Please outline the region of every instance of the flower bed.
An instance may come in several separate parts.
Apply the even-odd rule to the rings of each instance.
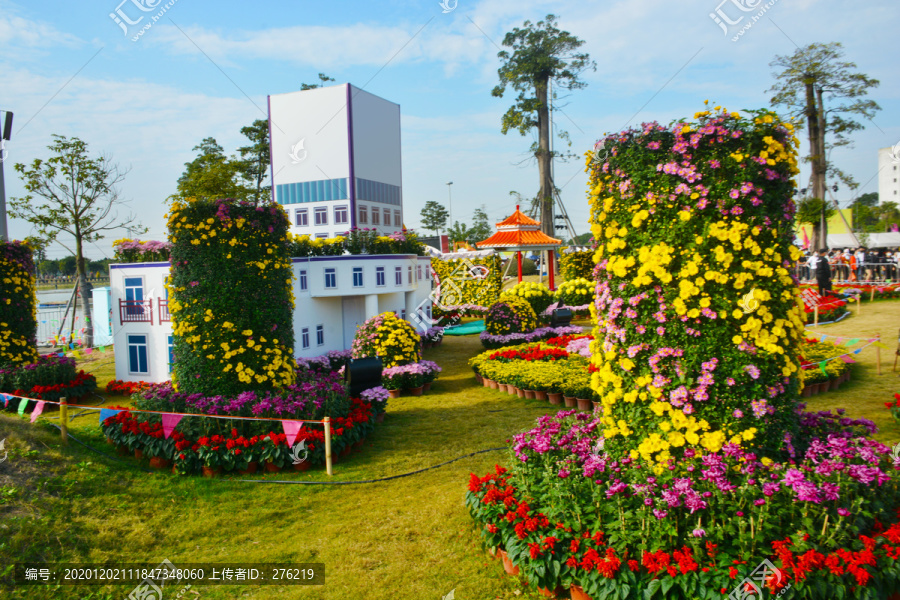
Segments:
[[[106,389],[106,393],[130,396],[150,387],[154,384],[142,381],[136,382],[130,382],[119,380],[113,380],[107,383]]]
[[[26,242],[0,240],[0,300],[0,349],[0,366],[33,363],[38,357],[36,346],[37,321],[33,255],[32,250]]]
[[[848,301],[834,296],[826,296],[818,306],[818,323],[837,321],[844,315],[849,312],[846,306]],[[804,302],[804,309],[806,317],[806,322],[811,324],[814,320],[815,307]]]
[[[802,392],[803,398],[838,389],[842,383],[849,380],[851,375],[851,366],[837,357],[851,354],[848,347],[828,341],[820,341],[814,338],[808,338],[801,345],[801,369],[799,376],[803,385]],[[826,362],[823,368],[819,366],[822,362]]]
[[[114,255],[115,262],[131,263],[152,262],[166,262],[170,260],[170,252],[171,244],[167,242],[155,241],[146,241],[125,238],[117,240],[113,243]]]
[[[527,282],[523,281],[518,283],[511,288],[502,292],[499,298],[500,301],[510,297],[518,298],[524,300],[529,304],[536,315],[541,315],[554,301],[554,295],[547,286],[536,282]]]
[[[174,202],[169,212],[169,240],[171,244],[171,269],[169,292],[174,340],[173,379],[184,393],[235,395],[245,391],[281,388],[294,381],[293,343],[293,303],[287,217],[283,209],[275,204],[256,205],[245,201],[227,200],[205,201]]]
[[[517,344],[538,342],[542,340],[560,336],[581,334],[584,329],[580,326],[564,326],[562,327],[543,327],[535,329],[527,333],[512,333],[501,335],[493,335],[486,331],[479,334],[481,343],[485,348],[494,349]]]
[[[81,370],[76,371],[76,359],[55,354],[38,357],[33,363],[0,368],[0,391],[20,396],[57,402],[64,397],[71,399],[81,397],[96,390],[96,377]]]
[[[442,343],[444,332],[444,327],[436,326],[430,328],[420,335],[423,349],[439,345]]]
[[[583,278],[576,278],[562,282],[556,292],[556,300],[564,305],[568,307],[579,307],[578,312],[582,312],[587,311],[593,300],[594,288],[594,284],[590,280]]]
[[[852,299],[859,297],[861,301],[867,302],[871,299],[878,300],[893,299],[900,298],[900,282],[895,284],[875,285],[853,284],[838,284],[834,285],[832,291],[836,294],[840,294]],[[810,289],[817,290],[816,285],[801,285],[801,289]]]
[[[388,390],[404,390],[408,391],[418,389],[431,384],[442,370],[435,362],[424,360],[419,362],[390,367],[382,371],[382,386]]]

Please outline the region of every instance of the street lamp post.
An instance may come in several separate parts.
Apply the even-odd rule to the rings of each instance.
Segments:
[[[452,180],[446,184],[448,187],[448,207],[450,227],[452,228],[453,224],[452,215],[452,198],[451,187],[453,184]]]
[[[7,152],[4,146],[4,141],[10,141],[13,118],[13,113],[9,111],[0,111],[0,113],[5,113],[4,123],[0,132],[0,240],[5,241],[9,241],[8,232],[6,210],[6,203],[4,173],[4,168],[3,164],[7,154]]]

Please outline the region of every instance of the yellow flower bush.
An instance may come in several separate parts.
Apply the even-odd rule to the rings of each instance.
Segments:
[[[589,251],[565,252],[566,248],[561,248],[559,258],[560,275],[564,280],[585,279],[591,279],[593,270],[595,265],[593,258],[593,252]]]
[[[351,348],[351,354],[353,358],[369,357],[376,356],[381,358],[384,368],[404,365],[421,361],[421,348],[420,337],[412,325],[397,316],[392,312],[385,312],[369,319],[358,329]]]
[[[279,205],[259,205],[233,200],[204,201],[190,199],[174,202],[168,216],[169,237],[172,269],[168,288],[175,341],[174,350],[173,379],[181,392],[230,395],[245,391],[282,388],[295,382],[293,351],[293,299],[287,216]]]
[[[536,282],[530,282],[524,281],[518,283],[511,288],[502,292],[498,300],[503,300],[510,297],[517,297],[526,301],[538,316],[542,313],[554,302],[554,296],[547,286]]]
[[[435,283],[441,285],[440,304],[447,306],[474,305],[484,307],[490,306],[498,299],[502,286],[499,254],[483,258],[445,260],[438,257],[431,258],[431,266],[435,273]]]
[[[575,278],[577,279],[567,280],[560,285],[555,294],[556,300],[567,306],[582,306],[590,304],[593,300],[595,283],[589,279],[583,278]]]
[[[36,304],[33,253],[27,242],[14,241],[8,242],[0,241],[0,366],[33,363],[39,358],[36,346]]]
[[[533,331],[538,325],[537,317],[529,302],[517,296],[507,296],[490,306],[485,316],[485,328],[488,333],[494,335],[504,335],[512,333],[525,333]]]

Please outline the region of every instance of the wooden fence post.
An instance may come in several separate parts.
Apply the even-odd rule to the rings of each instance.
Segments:
[[[882,374],[881,361],[881,348],[877,345],[876,347],[877,372],[878,376]],[[881,342],[880,337],[880,333],[877,336],[877,344],[880,344]]]
[[[61,440],[63,445],[68,445],[67,427],[68,415],[67,398],[63,396],[60,400],[59,410],[60,416],[60,422]]]
[[[818,305],[814,305],[814,325],[816,326],[818,325],[819,317],[819,309]]]
[[[326,469],[327,475],[332,476],[333,474],[331,447],[331,430],[330,417],[326,416],[324,419],[325,443],[325,453]]]

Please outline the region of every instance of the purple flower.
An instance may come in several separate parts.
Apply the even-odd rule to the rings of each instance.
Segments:
[[[706,534],[705,530],[699,528],[692,530],[692,536],[695,537],[701,538],[706,536]]]
[[[845,517],[850,515],[850,511],[845,508],[838,508],[837,512],[839,516]]]

